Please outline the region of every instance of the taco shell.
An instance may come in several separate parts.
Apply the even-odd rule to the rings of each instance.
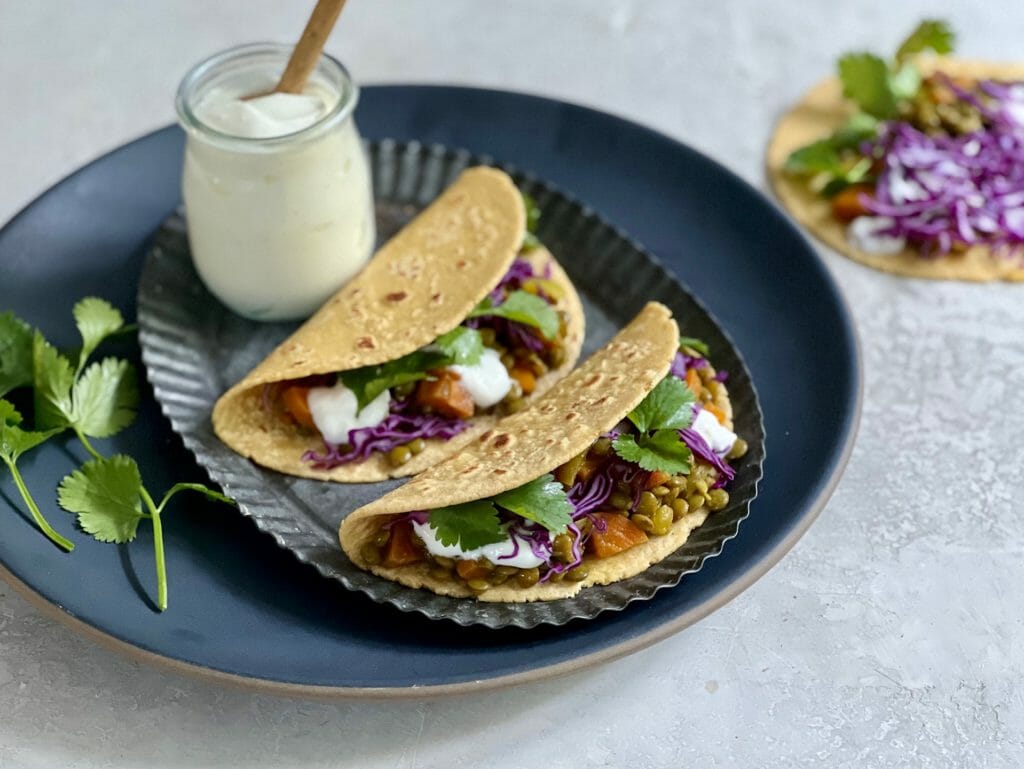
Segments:
[[[892,255],[867,253],[853,247],[846,236],[847,226],[832,215],[829,201],[810,188],[806,179],[783,172],[785,161],[794,150],[829,135],[854,112],[843,97],[840,82],[834,76],[816,85],[778,121],[767,151],[767,174],[775,193],[788,212],[822,242],[856,261],[882,271],[911,277],[982,282],[998,280],[1024,281],[1024,270],[1017,261],[1000,257],[984,246],[973,246],[962,252],[923,258],[914,247]],[[1024,65],[930,57],[921,59],[918,64],[926,75],[938,69],[951,76],[1005,80],[1024,80]]]
[[[627,416],[666,375],[678,348],[679,330],[668,309],[659,303],[650,303],[603,348],[523,411],[505,418],[464,449],[395,490],[351,513],[342,523],[339,533],[342,549],[357,566],[404,585],[458,598],[475,596],[463,583],[433,577],[426,562],[396,569],[368,563],[361,552],[392,516],[487,498],[530,482],[573,458]],[[588,576],[580,582],[551,582],[524,589],[509,585],[494,586],[478,596],[480,601],[523,602],[571,597],[587,586],[615,582],[636,575],[676,550],[706,518],[708,510],[702,507],[674,523],[670,532],[608,558],[587,560]],[[732,417],[724,386],[718,404]]]
[[[301,458],[306,451],[324,449],[320,434],[303,432],[263,405],[264,386],[319,374],[329,374],[397,359],[434,341],[438,336],[458,326],[501,280],[517,256],[525,233],[525,214],[521,196],[511,179],[498,169],[479,167],[466,170],[444,193],[382,247],[361,272],[215,404],[212,419],[216,435],[233,450],[266,467],[295,476],[342,482],[366,482],[418,473],[464,445],[498,421],[487,414],[471,419],[469,428],[450,440],[429,440],[425,449],[402,467],[394,468],[382,454],[327,470],[318,470]],[[579,297],[565,273],[546,249],[537,248],[524,255],[537,267],[550,265],[551,279],[561,285],[564,296],[556,307],[567,313],[566,362],[539,378],[532,399],[547,389],[576,364],[584,334],[584,316]]]

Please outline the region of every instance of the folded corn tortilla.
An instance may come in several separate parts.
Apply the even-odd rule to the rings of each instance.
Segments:
[[[468,428],[450,440],[431,439],[422,452],[397,469],[381,454],[327,470],[317,469],[301,458],[307,450],[323,451],[321,435],[302,431],[263,405],[264,386],[319,374],[331,374],[396,359],[427,345],[462,322],[508,272],[520,249],[525,231],[525,211],[520,193],[508,175],[493,168],[479,167],[466,170],[443,194],[382,247],[364,269],[254,369],[216,402],[212,417],[214,431],[227,446],[263,466],[295,476],[341,482],[368,482],[418,473],[474,439],[498,420],[491,414],[470,418]],[[580,300],[568,277],[546,249],[536,248],[525,255],[536,268],[550,267],[550,278],[563,288],[563,297],[556,306],[568,314],[565,363],[540,377],[531,399],[540,395],[575,365],[584,338],[584,316]]]
[[[363,546],[373,541],[383,526],[396,515],[485,499],[532,481],[577,456],[626,417],[667,374],[678,347],[679,330],[668,309],[659,303],[650,303],[604,347],[527,408],[504,419],[458,453],[391,492],[351,513],[342,523],[339,533],[340,545],[351,560],[361,568],[413,588],[425,588],[439,594],[458,597],[476,596],[463,583],[432,576],[429,563],[393,568],[368,563],[361,555]],[[667,535],[650,537],[648,541],[608,558],[584,560],[589,572],[585,580],[541,583],[526,589],[509,584],[494,586],[478,596],[479,600],[495,602],[523,602],[571,597],[587,586],[612,583],[638,574],[679,548],[710,512],[704,506],[676,521]],[[725,387],[715,404],[728,415],[727,427],[733,426],[731,405]]]
[[[812,142],[827,137],[853,114],[853,108],[843,97],[840,82],[833,77],[819,83],[779,120],[767,150],[767,174],[777,197],[792,216],[825,244],[859,262],[879,270],[912,277],[982,282],[998,280],[1024,281],[1024,270],[1016,260],[1001,258],[986,246],[974,246],[963,251],[932,258],[922,257],[913,246],[891,255],[864,252],[854,247],[847,238],[847,225],[832,216],[830,201],[811,189],[805,178],[783,172],[785,161],[793,151]],[[920,67],[926,75],[938,70],[951,76],[1016,81],[1024,80],[1024,65],[975,61],[934,57],[920,60]]]

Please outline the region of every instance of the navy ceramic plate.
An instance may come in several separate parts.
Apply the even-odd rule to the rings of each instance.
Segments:
[[[679,586],[622,612],[557,627],[499,630],[458,627],[395,611],[317,575],[230,508],[181,501],[167,514],[165,529],[170,586],[170,610],[159,616],[147,601],[153,586],[150,531],[126,548],[100,544],[76,531],[48,493],[72,465],[73,444],[44,446],[22,461],[28,483],[39,492],[44,513],[77,543],[73,555],[61,554],[28,523],[6,474],[0,480],[0,574],[47,612],[108,646],[188,672],[292,694],[407,696],[478,689],[548,677],[627,654],[676,632],[721,606],[764,574],[793,545],[825,504],[848,457],[859,413],[860,373],[856,341],[847,312],[830,277],[800,233],[756,191],[712,161],[667,137],[615,117],[555,101],[504,92],[446,87],[392,86],[365,89],[357,117],[364,135],[462,146],[530,171],[591,205],[601,217],[621,227],[683,279],[742,350],[758,388],[769,442],[764,481],[740,536]],[[84,294],[104,295],[132,317],[141,259],[154,232],[178,204],[182,133],[170,127],[121,148],[73,174],[34,202],[0,232],[0,309],[12,309],[62,345],[75,341],[69,307]],[[151,488],[204,477],[148,396],[136,424],[105,447],[135,455]]]

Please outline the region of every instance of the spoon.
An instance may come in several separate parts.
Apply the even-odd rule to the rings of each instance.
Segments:
[[[273,93],[300,94],[320,58],[324,46],[347,0],[318,0],[300,37],[277,84],[271,91],[252,94],[242,98],[248,100]]]

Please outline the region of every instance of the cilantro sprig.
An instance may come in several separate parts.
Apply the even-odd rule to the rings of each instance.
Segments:
[[[502,303],[497,305],[488,296],[470,313],[469,318],[489,316],[500,317],[539,329],[545,339],[553,340],[559,331],[559,317],[554,308],[542,298],[522,290],[517,290],[510,293]]]
[[[861,143],[876,138],[881,122],[898,118],[919,92],[922,82],[922,74],[913,60],[915,55],[929,51],[939,54],[951,53],[956,37],[944,21],[925,20],[901,43],[893,57],[887,61],[874,53],[854,52],[845,54],[838,60],[837,69],[844,94],[859,110],[829,136],[798,149],[791,154],[784,165],[784,170],[791,174],[823,177],[826,182],[823,187],[824,194],[833,195],[849,185],[871,181],[872,159],[861,155],[859,149]]]
[[[480,361],[484,348],[482,338],[477,330],[462,326],[458,326],[440,337],[431,345],[394,360],[343,372],[339,375],[342,383],[356,395],[358,409],[361,410],[387,389],[428,378],[430,370],[452,365],[472,365]]]
[[[430,512],[429,523],[442,545],[457,546],[466,551],[503,541],[507,536],[507,525],[500,521],[500,510],[505,510],[537,523],[554,534],[564,532],[572,520],[573,508],[562,485],[549,473],[535,480],[487,499],[434,509]]]
[[[694,393],[681,381],[673,375],[665,377],[627,417],[636,429],[637,434],[620,434],[613,442],[613,447],[617,455],[649,471],[660,471],[672,474],[684,474],[690,471],[692,464],[692,453],[680,437],[679,431],[690,426],[692,422],[692,407],[695,401]]]
[[[541,216],[541,211],[532,197],[525,193],[521,193],[526,214],[526,230],[521,248],[522,251],[530,251],[540,246],[541,244],[535,233]]]
[[[175,483],[157,504],[144,485],[136,460],[122,454],[105,458],[90,440],[114,436],[134,422],[139,398],[136,372],[130,362],[110,356],[90,363],[90,357],[107,339],[134,329],[125,324],[120,312],[104,300],[90,297],[77,302],[72,312],[82,341],[76,356],[63,355],[38,332],[8,312],[0,316],[0,393],[31,385],[33,392],[35,431],[24,430],[22,417],[9,400],[0,399],[0,457],[7,466],[24,501],[42,532],[59,546],[71,552],[73,544],[55,531],[46,521],[17,468],[17,460],[23,453],[70,429],[92,458],[61,481],[57,497],[62,508],[76,515],[80,528],[101,542],[125,543],[134,539],[143,518],[152,521],[157,582],[157,606],[161,611],[167,608],[167,581],[161,516],[170,500],[181,491],[195,491],[218,501],[233,503],[231,499],[199,483]]]

